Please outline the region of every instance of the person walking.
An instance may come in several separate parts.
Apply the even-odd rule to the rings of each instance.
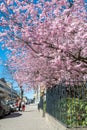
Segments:
[[[25,111],[25,102],[23,101],[22,100],[21,105],[22,111]]]
[[[21,109],[21,105],[22,101],[20,100],[19,100],[18,104],[19,112]]]
[[[18,100],[16,100],[16,101],[16,110],[17,112],[19,107]]]

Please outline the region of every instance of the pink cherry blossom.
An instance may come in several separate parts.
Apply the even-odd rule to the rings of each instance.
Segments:
[[[10,56],[9,54],[9,59],[8,64],[12,72],[14,72],[14,77],[20,85],[25,84],[26,84],[30,87],[34,87],[43,82],[46,87],[51,87],[63,80],[70,80],[68,79],[74,80],[78,79],[80,80],[87,76],[87,28],[86,13],[83,0],[75,0],[72,7],[70,8],[69,9],[69,4],[64,0],[58,0],[60,1],[54,0],[45,2],[44,0],[41,1],[36,4],[31,3],[27,3],[26,0],[22,2],[18,0],[15,0],[11,2],[8,0],[6,0],[7,4],[7,6],[2,3],[2,7],[3,7],[2,11],[5,12],[5,16],[1,19],[2,23],[0,25],[4,26],[8,26],[9,28],[7,31],[6,29],[4,34],[3,32],[1,35],[2,41],[3,39],[6,44],[4,45],[12,52]],[[8,8],[12,9],[13,13],[9,12]],[[67,9],[63,9],[63,6],[67,7],[65,8]],[[14,3],[15,1],[16,5],[15,7]],[[5,37],[6,35],[7,39]]]

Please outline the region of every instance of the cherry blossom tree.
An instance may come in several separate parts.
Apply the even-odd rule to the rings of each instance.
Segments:
[[[9,1],[11,0],[5,0],[1,5],[0,7],[2,16],[1,18],[0,25],[4,28],[6,27],[1,35],[0,35],[2,39],[5,43],[2,47],[6,47],[12,52],[9,56],[9,64],[10,68],[14,73],[14,75],[15,79],[20,83],[18,84],[24,83],[28,84],[32,86],[35,86],[41,82],[45,82],[44,83],[47,87],[52,86],[53,86],[62,80],[76,79],[82,80],[84,75],[86,76],[87,74],[87,29],[86,12],[84,6],[85,4],[83,0],[76,0],[72,3],[73,2],[66,2],[66,0],[58,0],[46,1],[42,0],[35,3],[31,1],[30,3],[28,0],[15,0]]]

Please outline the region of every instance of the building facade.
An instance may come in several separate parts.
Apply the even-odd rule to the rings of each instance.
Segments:
[[[2,79],[1,77],[0,82],[0,98],[4,98],[11,99],[17,98],[18,96],[17,92],[13,89],[12,88],[12,87],[8,85],[8,84],[3,77]]]

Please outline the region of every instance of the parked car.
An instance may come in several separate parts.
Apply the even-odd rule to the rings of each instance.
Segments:
[[[11,108],[11,112],[13,112],[17,110],[16,102],[11,100],[7,102],[9,103],[7,104],[9,104]]]
[[[10,105],[6,103],[5,99],[1,98],[0,101],[0,117],[5,117],[3,116],[7,115],[11,113],[11,109]]]

